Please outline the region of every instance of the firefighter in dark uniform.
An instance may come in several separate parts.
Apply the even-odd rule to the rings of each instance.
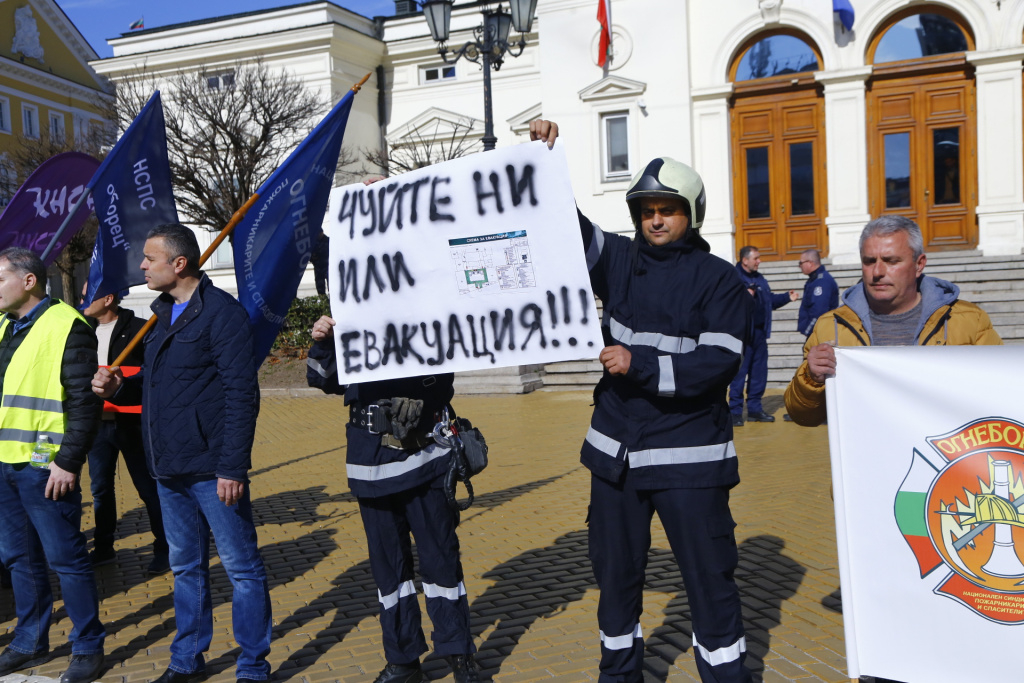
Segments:
[[[589,514],[589,552],[600,593],[598,616],[601,643],[600,682],[642,682],[643,640],[640,619],[652,516],[657,511],[679,565],[692,613],[694,654],[702,681],[746,683],[752,679],[744,664],[746,646],[738,590],[733,578],[738,558],[728,491],[739,482],[726,389],[737,370],[751,315],[751,299],[730,264],[709,253],[709,245],[698,233],[705,214],[705,195],[701,177],[691,168],[667,157],[655,159],[634,177],[625,195],[637,232],[634,239],[603,231],[580,213],[579,221],[594,293],[604,302],[602,327],[606,345],[599,355],[605,371],[595,391],[595,409],[580,460],[592,472]],[[548,121],[531,122],[531,138],[553,142],[558,127]]]
[[[377,587],[386,664],[374,683],[416,683],[427,680],[418,659],[428,649],[423,634],[414,578],[410,534],[415,538],[423,590],[433,628],[432,639],[434,652],[446,658],[458,683],[474,683],[481,680],[473,656],[475,648],[470,630],[469,604],[464,584],[457,534],[458,514],[448,503],[442,484],[450,462],[450,449],[435,442],[429,434],[454,395],[452,373],[347,385],[339,385],[333,334],[334,319],[324,316],[312,328],[314,343],[307,360],[307,383],[329,394],[342,394],[351,418],[346,426],[347,448],[346,466],[350,490],[357,497],[367,539],[372,573]]]

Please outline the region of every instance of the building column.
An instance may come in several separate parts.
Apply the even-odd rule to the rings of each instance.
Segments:
[[[1022,116],[1022,64],[1024,48],[1017,48],[985,53],[968,53],[968,59],[976,68],[975,75],[977,95],[977,158],[978,186],[977,209],[979,247],[985,255],[1017,255],[1024,251],[1024,120]]]
[[[829,256],[833,263],[859,263],[859,236],[864,226],[871,218],[869,211],[865,82],[871,74],[871,66],[847,70],[817,73],[816,77],[824,86],[827,165],[828,209],[825,221],[829,237]]]
[[[707,206],[701,234],[710,245],[712,253],[730,262],[734,261],[736,251],[733,212],[730,123],[729,98],[732,93],[732,83],[720,86],[692,91],[693,114],[692,143],[694,168],[701,176],[706,190]]]

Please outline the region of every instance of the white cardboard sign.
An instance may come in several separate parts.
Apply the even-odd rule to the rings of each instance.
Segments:
[[[566,160],[560,144],[550,150],[540,141],[448,161],[368,185],[356,184],[332,190],[329,211],[331,304],[340,382],[345,384],[447,372],[596,358],[603,344],[586,265]]]

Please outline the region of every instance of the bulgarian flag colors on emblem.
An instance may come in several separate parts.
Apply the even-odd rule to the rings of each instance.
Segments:
[[[1024,624],[1024,482],[1024,423],[1005,418],[989,417],[972,421],[946,434],[925,438],[930,448],[914,449],[910,468],[896,495],[894,510],[897,525],[917,560],[922,580],[942,565],[947,570],[933,590],[964,605],[988,620],[1006,624]]]

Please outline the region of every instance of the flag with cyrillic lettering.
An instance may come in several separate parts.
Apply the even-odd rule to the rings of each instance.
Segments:
[[[108,154],[88,185],[93,197],[99,228],[90,266],[88,286],[85,301],[90,302],[98,298],[145,282],[144,273],[140,268],[146,236],[150,230],[160,225],[179,222],[173,195],[160,93],[156,91]]]
[[[256,363],[260,365],[271,349],[293,301],[322,227],[342,140],[355,92],[349,91],[257,191],[260,197],[235,229],[233,247],[238,298],[249,313],[254,338]]]

